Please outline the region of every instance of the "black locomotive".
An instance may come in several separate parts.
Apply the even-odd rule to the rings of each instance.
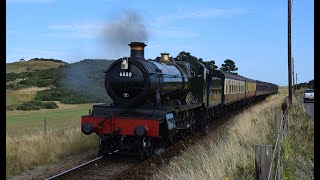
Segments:
[[[91,114],[82,116],[81,123],[82,133],[87,134],[96,133],[100,138],[100,154],[107,154],[116,152],[121,153],[134,153],[140,154],[142,158],[150,156],[158,149],[172,143],[177,139],[191,133],[196,129],[201,129],[204,133],[208,133],[208,125],[209,121],[228,111],[230,109],[245,105],[258,98],[261,98],[278,92],[278,86],[273,84],[257,81],[240,76],[224,72],[211,69],[201,62],[194,60],[182,60],[176,61],[169,57],[169,53],[162,53],[159,61],[149,61],[144,58],[144,49],[146,45],[141,42],[133,42],[129,44],[131,51],[130,58],[123,58],[114,62],[106,72],[105,81],[105,87],[107,92],[114,102],[112,104],[94,105]]]

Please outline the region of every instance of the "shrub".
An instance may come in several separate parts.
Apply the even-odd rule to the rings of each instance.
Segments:
[[[14,84],[13,83],[10,83],[6,84],[6,89],[14,89]]]
[[[11,106],[6,106],[6,111],[12,111],[17,108],[16,107],[15,105],[14,105],[9,105]]]
[[[58,108],[57,104],[54,102],[48,102],[32,101],[27,101],[29,102],[25,102],[19,105],[18,105],[16,109],[19,110],[27,111],[32,110],[49,109],[53,109]]]
[[[37,101],[28,101],[30,102],[25,102],[19,105],[18,105],[16,109],[19,110],[27,111],[32,110],[39,110],[41,109]]]
[[[54,102],[47,102],[43,103],[44,110],[45,109],[54,109],[58,108],[57,104]]]
[[[17,74],[13,72],[9,73],[7,73],[6,76],[6,82],[13,81],[17,79],[18,78],[18,74]]]
[[[6,82],[13,81],[19,78],[22,79],[26,79],[17,83],[18,86],[19,84],[19,87],[28,87],[33,86],[42,87],[46,87],[52,85],[56,85],[56,83],[62,77],[61,73],[59,69],[52,68],[50,69],[38,71],[28,72],[23,72],[18,74],[14,73],[7,73],[6,76]]]
[[[76,91],[71,89],[65,88],[54,88],[46,90],[45,90],[37,92],[37,93],[34,99],[40,101],[60,101],[61,103],[72,104],[90,103],[103,102],[110,101],[109,97],[106,96],[106,93],[96,93],[94,96],[92,92],[82,91]]]

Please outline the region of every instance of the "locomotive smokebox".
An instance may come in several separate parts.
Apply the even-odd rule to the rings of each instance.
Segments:
[[[144,43],[142,42],[132,42],[129,44],[131,51],[130,58],[133,59],[141,59],[145,60],[144,55],[144,50],[145,46],[148,46]]]

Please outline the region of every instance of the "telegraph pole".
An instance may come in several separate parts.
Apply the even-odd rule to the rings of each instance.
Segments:
[[[291,66],[292,68],[291,63],[291,0],[288,0],[288,78],[289,88],[288,86],[289,94],[289,102],[291,105],[292,101],[292,73]]]
[[[293,82],[292,86],[293,90],[293,94],[295,94],[295,81],[294,68],[295,64],[294,63],[294,57],[292,57],[292,75],[293,81],[291,82]]]
[[[295,83],[296,87],[295,89],[297,90],[298,86],[297,88],[297,78],[298,80],[297,72],[295,78],[296,76],[296,85]]]

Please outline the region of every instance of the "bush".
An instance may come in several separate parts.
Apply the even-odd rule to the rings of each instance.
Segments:
[[[13,72],[9,73],[7,73],[6,76],[6,82],[13,81],[17,79],[18,78],[18,74],[17,74]]]
[[[32,101],[27,101],[29,102],[25,102],[19,105],[18,105],[16,109],[19,110],[27,111],[32,110],[49,109],[54,109],[58,108],[57,104],[54,102],[48,102]]]
[[[6,84],[6,89],[14,89],[14,84],[12,83],[8,83],[10,84]]]
[[[26,79],[17,83],[18,86],[21,87],[28,87],[33,86],[42,87],[46,87],[52,85],[56,85],[59,80],[62,76],[60,70],[58,69],[52,68],[50,69],[38,71],[28,72],[23,72],[18,74],[14,73],[7,73],[6,76],[6,82],[13,81],[19,78],[22,79]]]
[[[47,102],[43,103],[44,110],[45,109],[54,109],[58,108],[57,104],[54,102]]]
[[[18,105],[16,109],[19,110],[27,111],[32,110],[39,110],[41,109],[38,102],[36,101],[28,101],[30,102],[25,102],[19,105]]]
[[[77,91],[66,88],[52,88],[54,89],[50,89],[37,92],[37,93],[34,99],[38,101],[60,101],[61,103],[70,104],[93,103],[110,101],[109,97],[106,96],[106,93],[96,93],[94,96],[92,92],[82,91]]]
[[[12,111],[16,109],[16,106],[14,105],[9,105],[11,106],[6,106],[6,111]]]

